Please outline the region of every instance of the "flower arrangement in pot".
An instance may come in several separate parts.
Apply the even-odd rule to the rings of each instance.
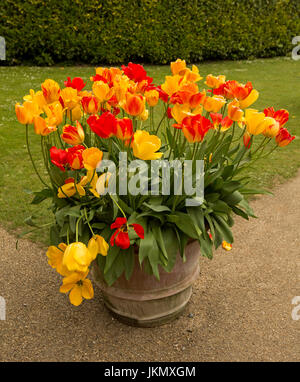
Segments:
[[[48,198],[52,200],[54,219],[50,229],[51,244],[47,252],[48,263],[63,277],[60,292],[68,294],[71,303],[77,307],[85,299],[90,299],[95,295],[88,271],[93,270],[93,278],[101,287],[106,305],[112,313],[127,322],[147,326],[159,324],[174,317],[180,313],[190,298],[192,285],[199,272],[199,254],[212,259],[214,249],[222,245],[229,250],[233,240],[232,229],[235,214],[247,219],[254,215],[247,201],[247,195],[261,192],[247,187],[249,180],[242,171],[259,158],[267,156],[278,147],[285,146],[294,139],[284,126],[288,120],[288,111],[268,108],[261,112],[250,107],[260,95],[250,82],[244,84],[218,76],[208,75],[205,82],[206,90],[199,90],[198,82],[202,79],[196,66],[189,69],[183,59],[171,63],[171,73],[161,85],[155,85],[141,65],[131,63],[121,68],[97,68],[95,76],[91,77],[91,90],[85,90],[87,84],[79,77],[65,80],[63,89],[55,80],[46,79],[38,92],[30,90],[22,105],[16,104],[15,108],[18,121],[26,127],[26,143],[34,170],[45,187],[35,194],[32,203],[37,204]],[[41,152],[48,178],[41,177],[31,153],[28,132],[31,124],[41,139]]]

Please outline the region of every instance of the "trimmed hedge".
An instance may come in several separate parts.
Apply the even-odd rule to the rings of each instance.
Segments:
[[[120,64],[134,61],[165,64],[179,57],[191,62],[212,59],[239,59],[285,55],[292,50],[292,37],[300,34],[300,0],[138,0],[1,0],[0,15],[0,35],[6,39],[7,51],[7,64],[18,64],[31,63],[39,65],[49,65],[60,63]]]

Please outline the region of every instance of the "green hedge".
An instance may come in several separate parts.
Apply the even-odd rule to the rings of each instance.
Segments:
[[[6,39],[7,49],[7,64],[18,64],[31,63],[39,65],[50,65],[56,63],[95,63],[115,64],[126,63],[131,60],[136,61],[163,64],[180,57],[192,62],[211,59],[240,59],[258,57],[269,57],[286,54],[292,50],[291,38],[300,34],[300,0],[146,0],[1,0],[0,13],[0,35]]]

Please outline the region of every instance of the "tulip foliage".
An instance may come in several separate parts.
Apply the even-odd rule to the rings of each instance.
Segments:
[[[185,262],[185,247],[190,240],[198,240],[202,255],[212,259],[213,250],[226,241],[226,248],[231,248],[233,237],[231,230],[235,214],[247,219],[255,216],[247,201],[247,195],[263,192],[248,188],[247,167],[253,162],[290,143],[295,138],[287,131],[288,112],[270,107],[261,112],[251,107],[260,95],[250,82],[243,84],[233,80],[227,80],[223,75],[206,77],[204,90],[198,87],[202,79],[196,66],[189,69],[184,61],[179,59],[171,64],[171,74],[158,86],[141,65],[131,63],[120,68],[98,68],[88,84],[80,78],[67,78],[63,88],[53,79],[46,79],[38,91],[30,90],[23,103],[15,106],[18,121],[25,126],[27,148],[34,170],[45,187],[35,194],[32,204],[38,204],[47,198],[51,198],[54,221],[50,229],[51,244],[47,252],[48,262],[63,278],[60,292],[69,294],[71,304],[80,305],[83,299],[91,299],[94,293],[91,281],[87,278],[92,262],[97,261],[106,282],[111,285],[122,275],[130,279],[137,258],[144,271],[158,278],[160,269],[172,271],[178,252]],[[175,173],[171,170],[169,193],[159,184],[156,193],[151,193],[151,165],[161,160],[176,161],[182,165],[184,178],[184,162],[189,161],[192,167],[191,182],[194,187],[198,159],[204,164],[204,203],[189,205],[186,200],[194,197],[184,191],[175,193]],[[138,159],[147,165],[143,175],[144,184],[149,185],[147,193],[140,187],[139,192],[130,192],[130,184],[136,180],[136,171],[124,171],[119,162],[120,154],[125,154],[127,168]],[[48,176],[44,177],[39,172],[31,154],[28,130],[32,127],[41,140],[41,153]],[[100,166],[109,160],[117,171]],[[108,187],[114,184],[116,192],[107,192]],[[141,178],[135,183],[141,186]]]

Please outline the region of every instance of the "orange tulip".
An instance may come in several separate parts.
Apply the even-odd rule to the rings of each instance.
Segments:
[[[154,107],[158,102],[159,98],[159,94],[157,90],[153,89],[153,90],[146,91],[145,94],[146,100],[149,105],[149,106]]]
[[[243,111],[239,106],[239,101],[235,99],[233,101],[228,104],[228,117],[232,120],[236,122],[241,122],[243,118]]]
[[[39,116],[35,116],[33,119],[34,129],[35,133],[42,136],[46,136],[53,132],[57,130],[58,129],[54,126],[48,126],[46,120]]]
[[[19,104],[20,103],[16,103],[15,108],[16,115],[19,122],[24,125],[29,124],[30,118],[29,112],[24,106]]]
[[[83,109],[86,114],[95,114],[97,113],[99,109],[99,105],[96,97],[92,96],[86,96],[82,98],[81,102]]]
[[[203,106],[206,111],[215,113],[219,112],[222,107],[226,104],[226,100],[221,96],[214,96],[212,97],[206,97],[203,102]]]
[[[145,109],[145,99],[142,95],[138,94],[132,94],[128,92],[127,91],[125,98],[124,109],[127,114],[134,116],[138,116],[144,113]]]
[[[206,77],[206,81],[205,83],[208,87],[213,88],[217,88],[221,85],[225,83],[226,77],[224,75],[220,75],[216,77],[211,74],[210,74]]]
[[[66,125],[63,128],[63,132],[61,135],[62,140],[68,144],[73,145],[77,145],[83,142],[85,137],[84,131],[81,125],[77,120],[76,122],[76,126]]]
[[[57,82],[51,79],[48,79],[44,81],[41,86],[43,93],[45,99],[47,103],[52,103],[59,100],[60,95],[61,91],[59,86]]]
[[[82,154],[83,162],[84,166],[88,171],[96,169],[96,168],[103,157],[103,152],[97,148],[93,147],[86,149],[82,152]]]
[[[186,61],[184,60],[178,59],[175,62],[171,62],[170,66],[173,75],[179,74],[180,75],[184,75],[186,71]]]

